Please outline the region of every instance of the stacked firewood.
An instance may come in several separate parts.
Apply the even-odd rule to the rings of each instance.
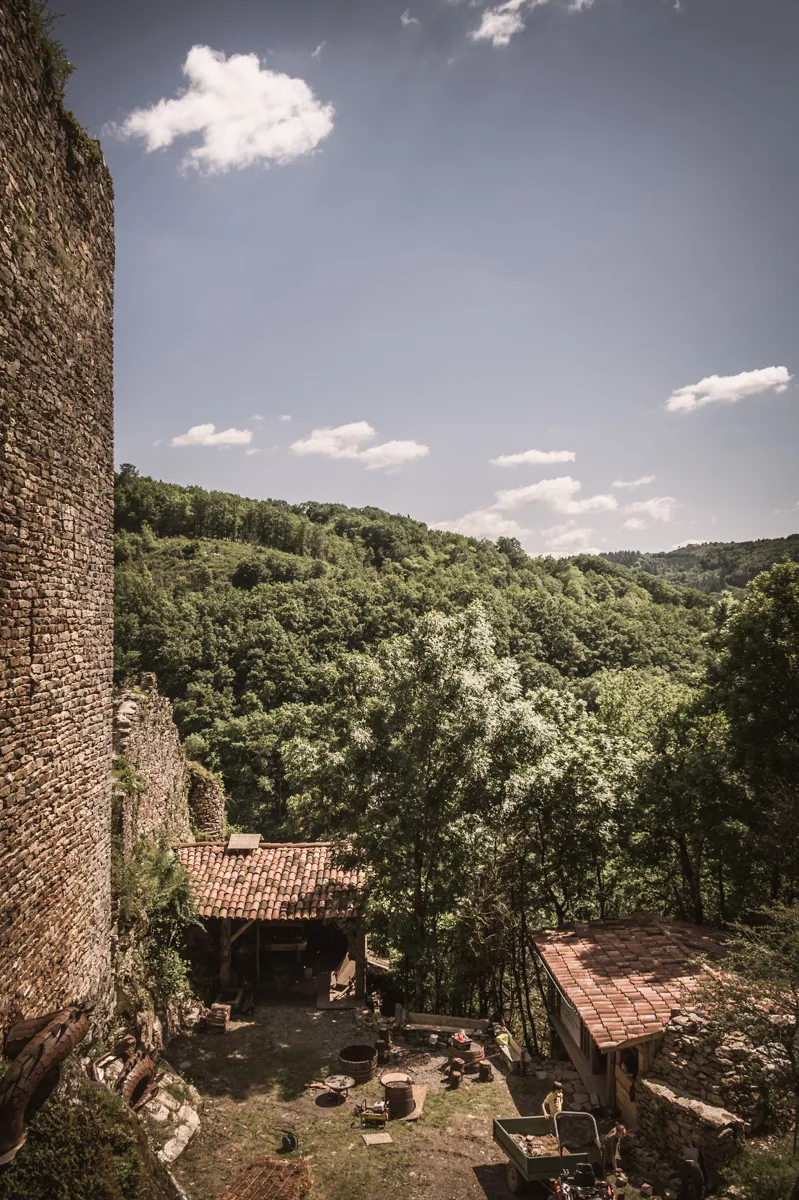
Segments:
[[[231,1014],[231,1006],[227,1004],[215,1003],[207,1011],[205,1017],[206,1028],[210,1031],[221,1033],[227,1032]]]

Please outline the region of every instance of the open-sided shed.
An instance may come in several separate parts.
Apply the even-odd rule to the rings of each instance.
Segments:
[[[239,944],[238,958],[257,986],[279,977],[286,980],[292,971],[315,975],[348,958],[352,965],[355,996],[365,994],[366,944],[363,916],[365,878],[363,872],[342,866],[331,843],[264,843],[257,834],[232,835],[228,842],[197,842],[177,846],[177,857],[187,871],[197,912],[211,931],[218,924],[220,984],[225,988],[230,985],[235,944]]]

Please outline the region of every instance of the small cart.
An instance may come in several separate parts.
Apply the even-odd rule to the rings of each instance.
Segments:
[[[548,1185],[547,1191],[554,1191],[554,1184],[567,1168],[571,1170],[583,1161],[602,1168],[602,1155],[596,1122],[590,1114],[582,1112],[558,1114],[554,1124],[545,1116],[498,1119],[493,1120],[493,1139],[507,1155],[506,1180],[510,1192],[515,1195],[525,1192],[529,1183]],[[554,1135],[557,1139],[559,1151],[550,1155],[529,1155],[514,1139],[514,1135],[530,1136],[543,1138]]]

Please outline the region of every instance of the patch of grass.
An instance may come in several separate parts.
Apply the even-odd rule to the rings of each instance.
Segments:
[[[65,88],[75,69],[74,65],[69,59],[64,45],[54,35],[54,29],[61,15],[50,10],[48,0],[27,0],[27,12],[30,30],[35,42],[42,65],[45,78],[51,89],[57,102],[62,123],[74,147],[82,157],[89,161],[103,162],[99,141],[90,138],[72,112],[64,107]]]
[[[28,0],[28,15],[31,31],[37,46],[47,78],[59,100],[63,100],[65,86],[76,68],[69,60],[63,44],[53,36],[53,29],[61,14],[50,12],[47,0]]]
[[[431,1088],[426,1098],[423,1116],[424,1125],[431,1128],[447,1129],[464,1116],[499,1116],[497,1109],[497,1090],[488,1084],[482,1085],[462,1083],[460,1088],[453,1090],[446,1088],[439,1091]]]

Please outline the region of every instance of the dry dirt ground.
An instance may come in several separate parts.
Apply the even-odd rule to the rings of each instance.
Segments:
[[[444,1056],[432,1056],[421,1047],[409,1047],[400,1066],[429,1087],[422,1116],[417,1122],[389,1122],[393,1144],[367,1148],[353,1110],[359,1099],[377,1100],[383,1095],[378,1079],[353,1089],[345,1104],[330,1108],[320,1092],[306,1086],[339,1071],[337,1051],[350,1043],[374,1041],[373,1027],[360,1010],[331,1012],[293,1006],[261,1006],[250,1016],[232,1022],[226,1035],[203,1033],[172,1043],[167,1056],[186,1081],[196,1086],[203,1100],[201,1128],[175,1165],[175,1173],[191,1200],[215,1200],[238,1172],[260,1155],[273,1154],[280,1145],[282,1129],[293,1128],[299,1138],[300,1154],[307,1158],[314,1180],[313,1200],[382,1200],[399,1193],[406,1199],[465,1200],[470,1197],[495,1200],[509,1196],[504,1181],[504,1157],[492,1140],[492,1117],[538,1112],[549,1081],[505,1076],[495,1067],[495,1082],[481,1084],[467,1077],[457,1091],[449,1091],[437,1068]]]

